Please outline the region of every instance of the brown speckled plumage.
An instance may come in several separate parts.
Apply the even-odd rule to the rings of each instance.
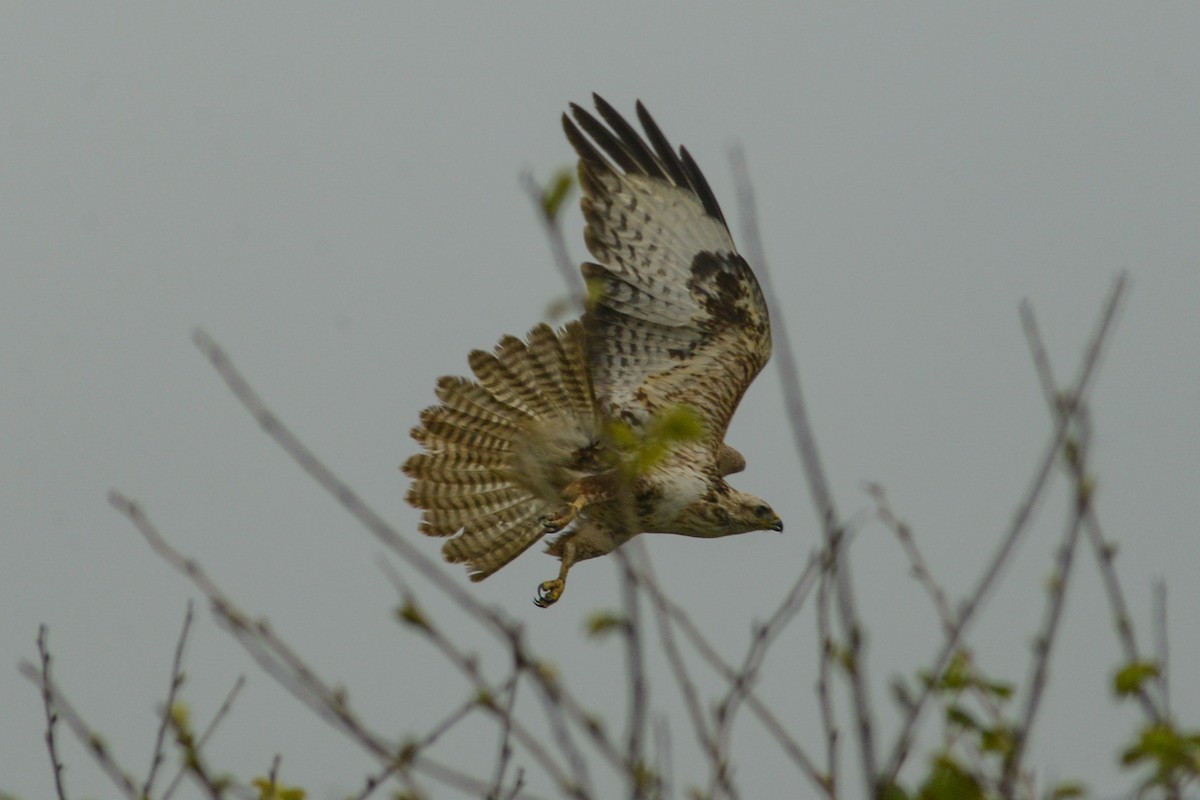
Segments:
[[[590,299],[582,320],[557,331],[541,324],[523,340],[505,335],[492,352],[473,351],[468,358],[475,379],[442,377],[436,387],[440,404],[426,409],[412,435],[426,450],[408,459],[402,470],[414,480],[406,499],[424,511],[420,529],[431,536],[449,537],[442,548],[447,561],[466,564],[474,581],[492,574],[546,534],[566,529],[546,550],[562,560],[559,578],[539,586],[538,605],[549,605],[559,598],[572,563],[609,552],[641,531],[713,537],[783,526],[766,502],[731,487],[723,478],[744,468],[745,458],[722,441],[731,417],[747,387],[769,359],[771,345],[768,312],[759,286],[747,262],[738,254],[715,196],[686,149],[674,150],[639,101],[636,110],[645,138],[600,97],[594,98],[600,120],[574,104],[563,118],[564,133],[578,154],[587,247],[597,262],[582,265]],[[640,438],[661,414],[680,407],[690,410],[702,432],[698,439],[672,441],[666,453],[641,472],[629,469],[634,447],[613,438],[613,423]]]

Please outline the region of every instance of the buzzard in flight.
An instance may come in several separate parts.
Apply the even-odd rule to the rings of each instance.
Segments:
[[[733,488],[724,478],[745,468],[745,458],[722,440],[741,396],[770,357],[771,341],[766,301],[749,265],[737,252],[721,210],[706,180],[685,148],[675,150],[639,101],[636,108],[644,137],[602,98],[593,96],[600,120],[575,104],[563,119],[565,135],[578,154],[586,244],[596,262],[581,265],[589,296],[583,318],[559,330],[538,324],[524,340],[505,335],[492,352],[473,351],[468,360],[475,379],[443,377],[437,383],[438,404],[425,409],[411,435],[426,450],[409,458],[401,468],[413,481],[406,500],[423,511],[421,532],[446,539],[442,552],[448,562],[466,564],[473,581],[488,577],[546,535],[564,531],[546,549],[561,560],[559,576],[540,585],[534,602],[542,608],[558,601],[573,563],[609,553],[642,531],[711,538],[757,530],[782,530],[782,521],[764,500]]]

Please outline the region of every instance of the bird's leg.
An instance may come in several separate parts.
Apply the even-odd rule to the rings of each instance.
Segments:
[[[553,533],[563,530],[589,505],[613,497],[611,479],[606,475],[592,475],[576,480],[564,487],[560,495],[566,502],[553,512],[542,516],[539,521],[546,533]]]
[[[534,602],[539,608],[546,608],[555,603],[561,596],[564,590],[568,571],[577,559],[577,546],[572,540],[575,534],[567,534],[562,542],[560,554],[561,563],[558,578],[541,583],[538,587]]]

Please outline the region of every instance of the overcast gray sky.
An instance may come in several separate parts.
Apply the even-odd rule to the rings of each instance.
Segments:
[[[774,3],[315,6],[10,4],[0,30],[0,498],[0,787],[33,799],[51,792],[38,693],[15,672],[47,622],[59,680],[130,768],[144,770],[189,589],[104,502],[112,486],[137,498],[172,540],[367,707],[368,717],[390,731],[419,732],[459,702],[467,690],[430,651],[388,621],[394,594],[374,562],[382,550],[267,441],[189,342],[197,324],[222,343],[286,422],[387,517],[419,539],[397,465],[415,449],[407,434],[439,374],[463,374],[468,350],[529,329],[564,290],[517,177],[524,167],[543,177],[572,159],[557,116],[596,90],[625,112],[644,99],[669,137],[690,147],[732,219],[737,216],[726,150],[740,141],[754,177],[764,241],[839,506],[847,514],[869,505],[861,483],[880,481],[952,592],[971,586],[1009,519],[1051,429],[1016,316],[1021,297],[1035,303],[1058,374],[1070,376],[1114,275],[1127,269],[1133,283],[1092,398],[1099,508],[1145,641],[1153,581],[1169,583],[1174,702],[1183,720],[1200,721],[1200,494],[1200,146],[1200,7],[1193,4],[801,5]],[[750,461],[737,486],[768,498],[787,522],[786,535],[756,534],[709,542],[662,537],[646,542],[663,582],[732,659],[788,588],[819,536],[798,465],[786,437],[777,380],[770,367],[746,397],[729,437]],[[211,748],[213,763],[246,777],[284,753],[284,777],[324,798],[353,791],[368,762],[270,681],[204,613],[189,649],[187,700],[203,720],[242,672],[250,683]],[[1120,655],[1091,556],[1081,559],[1033,758],[1048,778],[1081,776],[1103,797],[1130,785],[1112,765],[1139,716],[1109,701],[1108,678]],[[612,559],[579,566],[563,602],[544,612],[529,601],[557,563],[533,551],[473,591],[528,623],[531,638],[594,708],[622,707],[621,649],[583,638],[581,620],[618,602]],[[891,674],[916,670],[937,644],[936,621],[891,535],[875,525],[853,548],[877,702]],[[996,676],[1022,681],[1067,497],[1062,478],[976,631],[979,660]],[[761,686],[803,742],[818,745],[811,613],[781,641]],[[799,777],[746,720],[739,730],[739,775],[749,797],[786,796]],[[69,745],[69,779],[79,795],[112,795],[82,749]],[[492,756],[492,737],[453,736],[439,754],[449,761]],[[680,788],[697,762],[683,726],[672,732]],[[661,664],[650,678],[666,712],[681,708]],[[578,211],[567,222],[574,259],[583,258]],[[463,639],[479,634],[446,617]]]

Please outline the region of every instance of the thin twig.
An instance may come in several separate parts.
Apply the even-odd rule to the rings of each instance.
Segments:
[[[1008,796],[1021,773],[1021,764],[1047,682],[1050,659],[1057,635],[1084,517],[1091,500],[1091,491],[1086,472],[1086,459],[1090,443],[1089,428],[1083,406],[1077,406],[1076,411],[1080,432],[1074,458],[1077,462],[1075,496],[1064,537],[1058,551],[1056,569],[1049,586],[1049,597],[1043,624],[1035,639],[1033,660],[1029,679],[1026,684],[1028,693],[1022,715],[1014,731],[1014,741],[1006,757],[999,787],[1001,796]]]
[[[572,302],[581,312],[584,306],[584,287],[578,265],[572,261],[562,228],[560,216],[546,214],[545,197],[545,187],[539,184],[528,169],[520,174],[521,187],[525,190],[536,210],[536,216],[542,226],[550,247],[553,261],[561,277],[568,288]]]
[[[1132,624],[1129,610],[1113,562],[1114,550],[1106,541],[1093,504],[1089,504],[1084,511],[1084,529],[1100,569],[1116,630],[1127,662],[1132,663],[1142,659]],[[1026,299],[1020,306],[1021,321],[1047,405],[1051,413],[1065,422],[1082,400],[1078,393],[1059,393],[1032,305]],[[1144,688],[1139,686],[1136,696],[1146,715],[1155,722],[1162,721],[1166,712],[1158,707]],[[1077,482],[1083,477],[1075,473],[1072,463],[1068,462],[1068,468],[1072,470],[1072,479]],[[1118,279],[1119,288],[1124,289],[1126,278],[1124,272]]]
[[[246,683],[245,675],[241,675],[236,681],[212,719],[198,738],[195,746],[197,750],[202,750],[219,725],[228,714],[234,701]],[[170,800],[178,786],[187,772],[187,766],[185,762],[179,768],[160,800]]]
[[[684,610],[668,598],[656,583],[643,578],[642,584],[654,604],[670,617],[691,643],[701,657],[725,680],[732,683],[736,680],[737,672],[716,651],[699,630]],[[753,691],[747,691],[745,699],[747,706],[758,719],[766,731],[797,766],[801,772],[817,787],[824,789],[825,783],[812,760],[765,703]]]
[[[1027,490],[1020,503],[997,551],[989,562],[975,589],[960,608],[954,630],[946,636],[929,669],[931,680],[921,689],[913,703],[906,711],[894,746],[887,760],[880,785],[885,787],[894,782],[907,757],[912,741],[914,729],[926,705],[934,686],[955,652],[966,631],[1032,519],[1034,511],[1047,485],[1067,432],[1069,417],[1064,415],[1059,419]],[[1102,351],[1108,340],[1128,280],[1122,273],[1115,282],[1101,312],[1099,323],[1087,346],[1069,395],[1073,403],[1083,402],[1089,388]]]
[[[929,595],[937,613],[945,635],[951,635],[956,621],[945,591],[932,575],[908,524],[896,516],[890,505],[883,487],[876,483],[868,483],[865,488],[876,504],[876,513],[881,522],[895,534],[908,558],[913,576]],[[994,725],[1005,724],[1004,711],[991,692],[981,690],[980,686],[973,684],[966,688],[987,714]]]
[[[626,651],[627,665],[629,704],[626,758],[631,770],[631,798],[644,798],[651,787],[648,782],[644,751],[644,738],[647,721],[647,688],[642,645],[638,578],[632,567],[629,553],[619,548],[613,554],[617,558],[624,619],[622,628]]]
[[[44,668],[49,664],[48,649],[40,652],[44,667],[40,669],[27,661],[21,661],[18,666],[21,674],[41,689],[43,697],[48,696],[56,717],[66,722],[71,731],[122,794],[129,800],[141,800],[134,779],[118,765],[103,738],[88,725],[67,699]],[[39,636],[39,645],[45,640]]]
[[[57,800],[67,800],[67,794],[63,780],[64,766],[57,749],[56,730],[58,719],[52,688],[51,669],[52,658],[48,646],[48,627],[42,623],[38,628],[37,645],[41,666],[41,676],[40,687],[46,721],[45,739],[53,771]]]
[[[513,750],[511,743],[511,721],[514,710],[521,666],[519,662],[514,658],[511,676],[503,687],[502,692],[505,697],[501,719],[501,727],[498,753],[492,788],[488,795],[489,800],[499,800],[503,786],[508,765],[511,761]]]
[[[654,597],[663,593],[650,562],[646,558],[641,569],[640,583],[645,592],[651,597],[660,642],[672,673],[673,681],[680,691],[691,722],[691,726],[701,750],[709,760],[711,771],[709,796],[716,796],[715,789],[719,788],[731,797],[738,797],[738,792],[725,762],[726,758],[715,735],[711,730],[706,714],[702,708],[698,690],[688,671],[686,663],[676,643],[671,618],[664,604],[653,601]],[[664,730],[661,734],[666,735],[670,731]]]
[[[829,575],[830,570],[823,565],[817,589],[816,618],[819,647],[818,677],[816,687],[821,719],[826,745],[826,774],[824,788],[828,798],[838,797],[839,751],[840,732],[834,708],[831,686],[832,668],[837,648],[832,636],[831,615],[831,592]],[[829,554],[822,547],[817,554],[824,560]]]
[[[841,540],[844,529],[837,512],[808,414],[800,382],[799,371],[787,331],[786,317],[777,303],[759,232],[753,188],[743,150],[735,146],[730,154],[741,212],[743,243],[756,272],[771,311],[775,358],[785,402],[789,424],[827,547],[838,559],[834,564],[835,597],[840,623],[844,631],[849,649],[848,674],[864,775],[875,794],[879,788],[874,743],[872,714],[867,682],[864,632],[857,611]]]
[[[588,795],[593,795],[587,761],[576,742],[568,721],[580,726],[591,742],[614,769],[625,772],[626,767],[617,748],[595,722],[594,718],[585,713],[577,702],[563,690],[551,672],[544,665],[523,659],[523,673],[531,679],[551,730],[552,739],[559,748],[571,769],[574,782]]]
[[[346,692],[323,682],[290,647],[273,632],[266,621],[251,619],[210,579],[197,562],[185,557],[171,546],[134,502],[114,490],[110,495],[110,503],[129,519],[156,553],[193,583],[208,599],[217,618],[266,672],[303,703],[382,763],[390,764],[403,755],[400,749],[366,725],[352,710]],[[472,776],[423,756],[411,760],[412,767],[450,786],[479,795],[486,793],[489,784]]]
[[[1164,717],[1170,720],[1171,712],[1169,677],[1168,620],[1168,607],[1167,586],[1165,581],[1160,579],[1154,584],[1154,623],[1155,659],[1159,669],[1158,681],[1160,689],[1161,706]]]
[[[672,757],[672,751],[669,720],[663,713],[655,716],[653,725],[655,744],[656,763],[659,765],[660,784],[662,792],[662,800],[669,800],[674,797],[674,787]]]
[[[562,791],[573,797],[588,797],[587,793],[572,781],[534,735],[510,713],[496,703],[495,698],[504,693],[485,679],[480,671],[477,659],[461,650],[456,644],[443,634],[419,605],[415,596],[396,572],[387,572],[403,602],[398,617],[437,648],[447,659],[471,684],[480,700],[479,707],[496,717],[512,736],[531,756]],[[524,667],[518,657],[517,666]]]
[[[524,785],[524,770],[518,767],[516,777],[510,792],[501,800],[515,800],[519,797]]]
[[[770,647],[790,621],[798,614],[814,584],[818,582],[820,561],[819,554],[814,552],[789,591],[766,623],[756,627],[742,665],[724,698],[718,703],[716,714],[718,721],[717,740],[721,752],[728,752],[736,713],[748,692],[757,682],[758,676]]]
[[[355,492],[312,453],[272,412],[240,373],[222,349],[202,329],[193,331],[193,340],[235,396],[270,437],[307,473],[342,505],[357,521],[467,613],[505,640],[510,638],[517,626],[498,609],[484,605],[452,578],[442,566],[413,545],[360,498]]]
[[[945,591],[932,575],[907,523],[898,518],[892,510],[883,487],[876,483],[868,483],[865,488],[867,493],[875,503],[877,516],[896,536],[909,561],[913,576],[929,595],[941,622],[944,632],[949,633],[953,628],[955,620]]]
[[[147,798],[151,796],[155,778],[165,758],[163,749],[170,720],[171,710],[174,705],[176,696],[184,681],[182,669],[182,661],[185,648],[193,618],[193,603],[189,600],[187,604],[184,621],[174,653],[168,693],[162,709],[162,715],[155,740],[151,766],[142,788],[142,794]]]

